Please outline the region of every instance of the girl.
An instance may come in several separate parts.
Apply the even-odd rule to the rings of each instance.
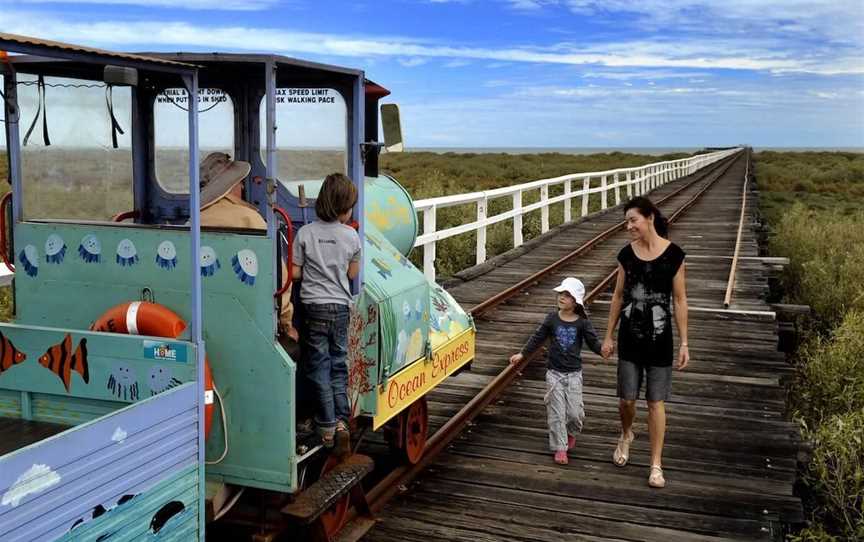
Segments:
[[[552,338],[548,351],[546,380],[547,392],[544,399],[547,409],[547,421],[549,428],[549,445],[554,454],[555,463],[568,464],[567,451],[575,446],[575,435],[581,432],[584,418],[584,408],[582,394],[582,375],[581,348],[584,340],[593,352],[601,354],[601,346],[594,329],[585,311],[583,304],[585,289],[581,281],[569,276],[554,291],[558,292],[557,300],[558,310],[550,312],[528,341],[521,351],[510,358],[510,363],[518,363],[537,349],[548,336]]]
[[[346,455],[350,449],[350,436],[348,430],[350,410],[347,392],[347,347],[350,306],[352,299],[349,282],[359,274],[361,244],[357,232],[347,225],[358,196],[357,189],[349,178],[335,172],[325,178],[315,205],[317,220],[302,227],[299,231],[293,247],[294,279],[301,279],[300,298],[305,312],[305,333],[303,339],[306,355],[305,371],[317,395],[316,421],[324,445],[330,449],[335,445],[337,454]]]

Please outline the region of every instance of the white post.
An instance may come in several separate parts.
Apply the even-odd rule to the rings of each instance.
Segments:
[[[620,192],[618,184],[619,180],[619,174],[616,172],[613,177],[613,182],[615,185],[615,204],[616,206],[620,204]]]
[[[424,247],[423,258],[424,264],[423,266],[424,274],[429,281],[435,281],[435,264],[436,241],[431,239]],[[424,234],[433,234],[436,230],[436,208],[434,205],[424,210],[423,227]]]
[[[587,216],[589,207],[589,195],[588,191],[590,187],[590,177],[586,176],[583,180],[583,186],[582,205],[581,216]]]
[[[522,193],[521,190],[513,194],[513,209],[516,213],[513,219],[513,240],[514,248],[521,246],[523,244],[522,219]]]
[[[572,220],[571,209],[571,197],[566,197],[564,201],[564,206],[563,219],[564,223],[568,223]],[[564,182],[564,194],[568,196],[572,193],[572,180],[569,179]]]
[[[541,206],[541,233],[546,233],[549,229],[549,210],[548,203]],[[545,184],[540,187],[540,198],[541,202],[548,202],[549,194],[549,188],[548,184]]]
[[[480,223],[477,231],[476,248],[476,263],[480,264],[486,261],[486,251],[487,229],[485,222],[488,214],[487,210],[488,206],[488,198],[485,197],[477,202],[477,222]]]
[[[626,174],[627,192],[627,196],[628,200],[633,198],[633,185],[631,184],[632,180],[632,173],[629,169]]]
[[[602,196],[601,201],[601,209],[605,209],[608,207],[607,198],[607,176],[603,175],[601,179],[601,185],[602,189],[601,196]]]

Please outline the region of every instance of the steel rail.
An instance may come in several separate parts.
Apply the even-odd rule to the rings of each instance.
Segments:
[[[747,161],[745,169],[744,181],[742,191],[741,210],[736,241],[723,304],[724,309],[728,309],[730,305],[739,255],[745,216],[748,184],[750,173],[750,154],[747,150]]]
[[[390,499],[436,458],[438,454],[458,436],[464,427],[503,392],[531,361],[539,355],[539,350],[516,364],[509,364],[464,406],[429,438],[422,456],[417,464],[398,467],[375,485],[366,495],[371,512],[379,512]],[[714,175],[711,180],[669,217],[670,224],[695,203],[740,157],[736,156],[715,168],[707,175],[695,180],[659,201],[664,201],[705,178]],[[351,529],[350,524],[357,516],[353,508],[349,514],[345,535],[339,537],[342,542],[357,540],[367,531],[363,528]],[[604,290],[617,273],[617,268],[587,294],[585,300],[586,304],[595,300]],[[602,233],[586,243],[598,244],[601,236],[608,236],[607,231],[619,228],[620,224]],[[584,252],[584,245],[561,260],[568,260]],[[513,295],[530,283],[527,279],[519,282],[520,289],[509,288]],[[543,269],[545,273],[549,273],[561,265],[557,262]],[[540,275],[536,273],[529,278],[536,280]],[[375,522],[367,522],[368,527],[372,526]]]
[[[513,297],[526,288],[534,285],[543,277],[592,249],[598,244],[625,227],[626,222],[622,221],[608,228],[573,251],[519,282],[471,308],[469,312],[475,318],[481,315],[490,309]],[[696,179],[678,188],[671,193],[656,201],[655,204],[661,204],[708,177],[723,167],[724,162],[720,161],[719,166]],[[722,169],[723,173],[738,158],[737,154],[726,160],[727,167]]]

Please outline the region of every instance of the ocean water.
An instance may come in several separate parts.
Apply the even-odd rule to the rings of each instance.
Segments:
[[[412,147],[407,149],[407,152],[464,153],[497,153],[520,154],[552,153],[571,154],[579,155],[618,152],[647,155],[659,155],[683,152],[695,152],[702,149],[702,147]],[[757,147],[753,151],[803,152],[807,151],[846,152],[855,152],[864,153],[864,147]]]

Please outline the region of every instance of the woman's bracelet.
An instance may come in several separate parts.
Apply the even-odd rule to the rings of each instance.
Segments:
[[[679,344],[681,345],[679,346],[688,347],[688,343],[687,342],[683,342]]]

